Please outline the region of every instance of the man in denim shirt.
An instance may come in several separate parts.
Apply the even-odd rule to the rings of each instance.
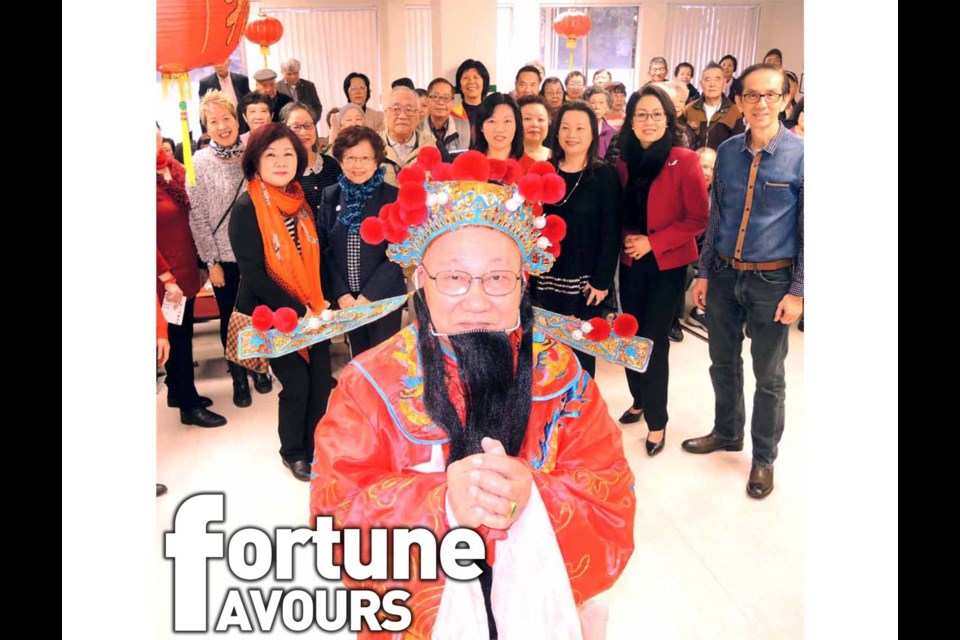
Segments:
[[[750,127],[747,133],[734,136],[718,148],[711,199],[712,203],[693,298],[699,309],[708,308],[710,371],[715,393],[715,422],[711,434],[682,442],[685,451],[702,454],[718,451],[742,451],[745,420],[742,349],[744,322],[751,331],[751,351],[756,384],[751,427],[753,462],[747,486],[747,495],[761,500],[773,490],[773,465],[784,426],[785,381],[783,364],[787,353],[789,325],[802,314],[804,252],[803,235],[804,141],[790,132],[777,120],[790,86],[783,72],[768,64],[757,64],[746,70],[741,77],[742,93],[735,98]]]

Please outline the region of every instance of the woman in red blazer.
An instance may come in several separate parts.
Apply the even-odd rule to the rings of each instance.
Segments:
[[[624,191],[622,219],[622,247],[619,283],[622,311],[635,315],[639,322],[638,335],[652,339],[654,346],[647,371],[642,374],[631,371],[626,372],[633,403],[620,419],[621,423],[636,423],[644,415],[650,432],[646,442],[647,454],[653,456],[663,450],[665,439],[669,369],[669,350],[668,331],[674,317],[677,300],[684,290],[686,266],[699,258],[695,237],[705,230],[709,207],[705,180],[695,153],[681,147],[675,107],[666,93],[658,87],[648,85],[630,97],[619,141],[621,154],[616,166]]]

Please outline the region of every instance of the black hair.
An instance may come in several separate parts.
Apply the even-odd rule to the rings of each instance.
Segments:
[[[476,138],[472,144],[472,148],[486,154],[489,149],[489,145],[482,131],[484,122],[492,116],[497,106],[505,105],[511,108],[514,114],[516,123],[515,133],[511,146],[510,157],[519,160],[523,155],[524,151],[522,117],[519,106],[515,100],[507,94],[494,92],[484,98],[478,109],[476,123]]]

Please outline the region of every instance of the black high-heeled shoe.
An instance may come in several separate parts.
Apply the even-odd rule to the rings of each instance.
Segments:
[[[636,423],[640,421],[643,415],[642,410],[633,411],[629,409],[623,413],[619,420],[620,424],[632,424]]]
[[[650,457],[655,456],[664,450],[666,438],[665,427],[663,431],[663,436],[659,442],[651,442],[648,438],[645,442],[646,453]]]

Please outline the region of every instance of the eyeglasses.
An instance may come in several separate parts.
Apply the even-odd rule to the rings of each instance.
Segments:
[[[288,125],[291,130],[295,132],[306,131],[312,131],[316,128],[314,124],[310,123],[306,123],[304,124],[300,124]]]
[[[743,93],[742,96],[743,101],[750,104],[755,104],[759,102],[762,96],[767,104],[777,103],[782,98],[783,94],[772,92],[768,92],[764,94],[754,93]]]
[[[442,103],[449,102],[453,100],[453,96],[441,95],[435,94],[431,94],[427,97],[433,101]]]
[[[634,115],[634,120],[638,122],[643,122],[649,119],[655,122],[659,122],[663,120],[667,115],[663,112],[654,112],[650,113],[644,112],[636,112]]]
[[[375,161],[375,157],[369,156],[345,156],[342,160],[342,164],[346,166],[362,165],[369,164]]]
[[[453,270],[441,271],[432,276],[424,267],[427,276],[435,282],[439,292],[445,295],[454,296],[461,296],[467,293],[471,287],[474,280],[480,280],[483,291],[490,296],[506,296],[514,291],[521,277],[520,274],[509,271],[491,271],[479,276],[475,277],[466,272]]]
[[[388,107],[386,109],[396,116],[402,113],[408,116],[418,115],[419,111],[419,106],[408,105],[402,106],[398,104],[395,104]]]

